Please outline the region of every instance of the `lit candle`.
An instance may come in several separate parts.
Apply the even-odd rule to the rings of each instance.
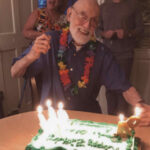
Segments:
[[[38,112],[38,116],[40,123],[40,125],[44,132],[46,130],[47,122],[47,121],[42,113],[43,109],[41,106],[38,106],[37,110]]]
[[[135,116],[139,117],[141,115],[142,111],[143,110],[139,107],[135,107]]]
[[[123,138],[125,138],[129,135],[130,136],[133,134],[131,132],[132,130],[124,119],[124,115],[122,114],[120,114],[119,117],[120,121],[118,123],[117,135],[118,135]]]
[[[52,102],[49,100],[47,100],[46,104],[48,108],[48,114],[49,118],[48,116],[47,129],[47,133],[57,133],[58,127],[58,119],[56,113],[54,109],[51,105],[52,105]]]
[[[63,108],[63,103],[59,103],[58,106],[59,110],[57,111],[58,119],[63,121],[67,121],[69,118],[68,114],[67,113]]]
[[[135,107],[134,115],[128,118],[127,121],[128,124],[132,129],[138,125],[140,121],[140,115],[142,111],[142,109],[138,107]]]
[[[58,118],[56,117],[56,113],[52,106],[51,107],[52,103],[50,100],[47,100],[46,104],[48,108],[48,110],[49,118],[54,119]]]
[[[59,136],[63,136],[65,134],[63,132],[66,130],[64,129],[68,127],[68,123],[69,117],[67,113],[63,108],[63,103],[59,103],[58,105],[58,109],[59,108],[57,112],[58,120],[58,132]]]

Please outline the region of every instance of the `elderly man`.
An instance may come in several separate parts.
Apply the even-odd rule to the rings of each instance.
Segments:
[[[137,105],[142,106],[144,111],[148,110],[149,106],[143,104],[141,105],[142,99],[136,91],[130,84],[126,79],[124,73],[122,72],[109,51],[104,45],[96,41],[92,38],[95,30],[97,26],[99,16],[99,7],[96,0],[78,0],[73,6],[68,9],[67,14],[67,18],[70,23],[69,30],[66,28],[61,32],[51,32],[46,35],[44,34],[36,39],[33,45],[29,48],[19,57],[14,60],[14,64],[11,69],[12,77],[19,77],[23,76],[28,78],[42,72],[42,81],[43,85],[42,87],[41,104],[43,104],[46,98],[52,98],[54,106],[57,101],[64,100],[65,106],[66,109],[79,110],[83,111],[96,112],[102,112],[96,99],[99,91],[100,86],[104,85],[113,90],[118,90],[116,91],[122,92],[126,100],[133,106]],[[142,123],[142,125],[148,125],[150,121],[146,119]]]

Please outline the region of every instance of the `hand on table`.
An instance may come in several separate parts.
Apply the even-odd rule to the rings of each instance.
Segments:
[[[140,120],[141,120],[138,126],[150,126],[150,105],[149,105],[142,103],[140,104],[137,105],[137,106],[142,108],[142,114],[139,116],[141,117]]]

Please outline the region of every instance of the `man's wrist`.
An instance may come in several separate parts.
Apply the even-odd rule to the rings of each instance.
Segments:
[[[38,58],[31,56],[33,55],[27,54],[25,57],[26,62],[29,64],[30,64],[36,60]]]
[[[146,102],[142,99],[138,101],[137,104],[142,104]]]

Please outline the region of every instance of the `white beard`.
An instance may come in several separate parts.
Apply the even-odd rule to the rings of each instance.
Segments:
[[[79,28],[73,29],[70,25],[70,30],[72,37],[77,44],[82,45],[86,44],[91,38],[91,33],[89,32],[85,33],[87,32],[82,33],[84,32],[81,32]]]

